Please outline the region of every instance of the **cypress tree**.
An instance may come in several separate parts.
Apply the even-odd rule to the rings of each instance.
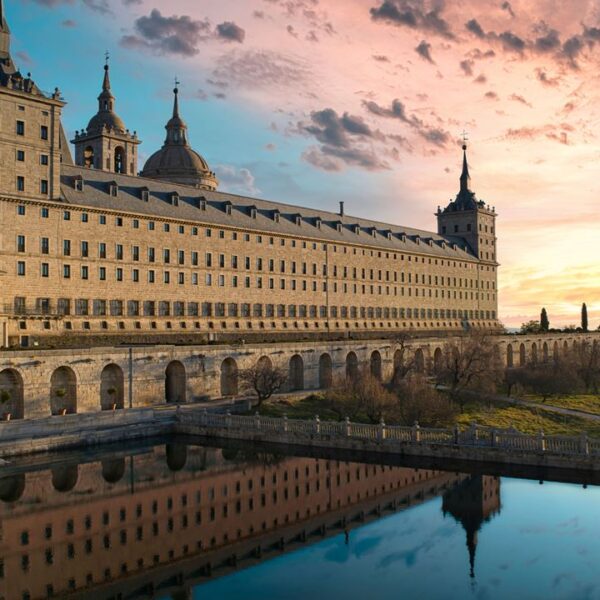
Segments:
[[[581,314],[581,327],[584,332],[588,332],[588,322],[587,307],[585,301],[582,305]]]
[[[547,332],[549,329],[549,322],[546,309],[542,307],[540,318],[540,327],[541,331]]]

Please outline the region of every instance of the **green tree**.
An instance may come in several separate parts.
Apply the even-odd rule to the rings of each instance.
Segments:
[[[584,332],[588,332],[588,322],[587,307],[585,301],[582,305],[581,314],[581,325],[582,329]]]
[[[549,322],[546,309],[542,307],[540,318],[540,327],[541,331],[546,332],[549,330]]]
[[[539,333],[541,330],[540,322],[536,320],[532,320],[522,324],[520,329],[520,333],[525,334],[535,333]]]

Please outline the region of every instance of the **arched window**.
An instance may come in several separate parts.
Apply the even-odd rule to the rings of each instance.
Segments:
[[[94,150],[92,146],[88,146],[84,149],[83,158],[83,166],[89,168],[94,168],[95,164],[94,159]]]
[[[114,172],[119,173],[125,173],[126,171],[125,156],[125,152],[123,148],[119,146],[115,148],[114,155]]]

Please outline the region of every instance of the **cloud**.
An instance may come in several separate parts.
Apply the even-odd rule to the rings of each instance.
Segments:
[[[96,12],[107,15],[112,13],[109,5],[108,0],[81,0],[81,3],[88,8]],[[54,8],[63,5],[71,5],[75,4],[75,0],[31,0],[37,4],[49,8]]]
[[[450,141],[450,134],[439,127],[433,127],[424,123],[422,120],[414,115],[408,116],[404,104],[398,99],[394,99],[390,108],[384,107],[373,101],[363,101],[363,105],[370,113],[380,117],[397,119],[407,124],[412,128],[426,141],[436,146],[444,146]]]
[[[491,100],[498,100],[499,98],[497,93],[493,91],[489,91],[484,94],[484,96],[485,98]]]
[[[525,126],[518,128],[510,128],[505,133],[505,138],[510,139],[535,140],[542,137],[559,143],[565,145],[569,144],[568,134],[574,131],[574,127],[565,122],[560,124],[549,124],[538,126]]]
[[[373,21],[380,21],[397,26],[402,26],[434,33],[448,39],[454,39],[454,36],[447,21],[440,16],[441,9],[435,8],[429,11],[423,10],[422,5],[423,3],[418,0],[384,0],[380,6],[371,8],[370,13]]]
[[[227,192],[237,194],[255,196],[261,193],[255,183],[255,177],[249,169],[245,168],[236,168],[236,166],[219,164],[215,166],[215,172],[220,184],[220,189]]]
[[[475,63],[473,60],[469,59],[465,59],[459,63],[459,66],[466,76],[472,76],[473,74],[473,68]]]
[[[383,55],[372,55],[373,60],[374,60],[378,62],[390,62],[390,60],[387,56]]]
[[[482,39],[486,37],[485,33],[477,20],[473,18],[473,19],[469,20],[465,25],[466,29],[472,33],[477,37]]]
[[[521,95],[513,93],[509,97],[509,99],[514,101],[525,105],[531,108],[532,107],[531,103],[530,103]]]
[[[29,54],[25,51],[18,51],[15,56],[23,63],[27,65],[31,65],[34,63],[33,62]]]
[[[385,141],[385,136],[378,131],[373,131],[365,121],[359,116],[352,115],[346,112],[340,115],[331,107],[310,113],[310,122],[298,122],[298,132],[314,137],[321,145],[317,147],[310,147],[301,157],[314,166],[327,171],[339,171],[346,165],[359,167],[369,170],[389,169],[389,165],[378,157],[372,145],[372,141]]]
[[[77,24],[74,20],[70,19],[67,19],[62,21],[61,25],[66,28],[74,28],[78,25]]]
[[[415,49],[415,50],[422,58],[431,63],[434,64],[434,62],[431,56],[431,44],[423,40],[422,40]]]
[[[544,86],[551,87],[559,86],[558,85],[560,81],[558,77],[553,78],[548,75],[546,71],[538,67],[535,71],[537,80],[538,79]]]
[[[501,9],[509,13],[509,14],[512,18],[516,17],[515,13],[509,1],[504,1],[501,5]]]
[[[243,43],[245,36],[245,30],[240,27],[234,23],[229,21],[227,21],[217,25],[216,30],[217,36],[226,41],[232,41],[234,42]]]

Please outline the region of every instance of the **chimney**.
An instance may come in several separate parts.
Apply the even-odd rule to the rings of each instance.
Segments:
[[[344,201],[340,201],[339,203],[340,207],[339,213],[341,217],[344,217]]]

